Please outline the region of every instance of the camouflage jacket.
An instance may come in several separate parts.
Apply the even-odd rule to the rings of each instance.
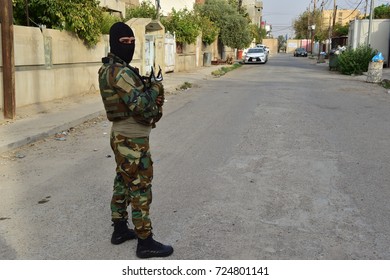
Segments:
[[[122,120],[132,116],[138,123],[154,127],[156,122],[161,118],[162,114],[161,108],[157,106],[156,101],[157,96],[165,94],[161,83],[154,83],[147,86],[136,69],[128,65],[122,60],[109,52],[108,57],[103,58],[103,64],[99,71],[99,85],[101,95],[106,112],[108,120],[113,121]]]

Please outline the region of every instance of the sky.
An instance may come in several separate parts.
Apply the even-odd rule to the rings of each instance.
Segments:
[[[292,26],[292,21],[300,16],[309,6],[311,3],[311,10],[313,7],[312,0],[263,0],[263,20],[268,24],[272,25],[272,33],[275,38],[281,35],[293,36],[294,32]],[[324,0],[324,9],[333,9],[334,1],[335,1],[339,9],[352,9],[358,8],[363,14],[367,0],[328,0]],[[383,4],[390,3],[390,1],[378,0],[374,0],[374,7],[379,6]],[[317,0],[317,7],[321,7],[322,0]],[[368,11],[369,13],[370,0],[368,0]]]

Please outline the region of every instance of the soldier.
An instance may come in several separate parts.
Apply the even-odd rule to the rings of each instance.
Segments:
[[[135,38],[132,29],[122,21],[113,25],[110,30],[110,52],[107,57],[102,59],[103,64],[99,71],[99,83],[101,95],[108,119],[112,124],[110,143],[114,153],[117,167],[111,204],[112,219],[114,230],[111,240],[111,244],[120,244],[128,240],[138,238],[136,254],[139,258],[160,257],[166,257],[173,253],[173,248],[168,245],[164,245],[154,240],[152,236],[152,227],[149,215],[149,210],[152,199],[152,190],[153,166],[149,146],[149,136],[152,128],[162,115],[162,106],[164,102],[164,91],[162,83],[154,80],[141,77],[137,69],[129,65],[133,57],[135,46]],[[131,214],[134,230],[128,228],[127,224],[128,216],[127,207],[131,204]]]

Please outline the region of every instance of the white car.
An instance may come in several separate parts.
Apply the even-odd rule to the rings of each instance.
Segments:
[[[269,48],[265,45],[261,44],[257,44],[256,47],[264,48],[264,49],[269,55]]]
[[[245,55],[244,59],[244,63],[248,64],[255,63],[260,63],[265,64],[268,60],[268,55],[266,51],[262,48],[257,47],[255,48],[250,48]]]

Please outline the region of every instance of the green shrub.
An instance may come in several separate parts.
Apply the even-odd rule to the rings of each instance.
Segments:
[[[373,57],[378,52],[367,46],[359,46],[358,48],[354,49],[349,48],[341,54],[339,55],[338,60],[338,69],[342,74],[351,75],[353,74],[360,75],[368,70],[369,63]]]
[[[179,88],[181,90],[185,90],[191,88],[192,88],[192,84],[188,82],[184,82]]]
[[[216,70],[211,73],[214,76],[218,77],[222,76],[228,72],[236,69],[242,66],[241,64],[237,63],[236,63],[232,65],[227,67],[221,67],[221,68]]]
[[[110,13],[103,13],[103,16],[101,24],[101,30],[102,34],[109,34],[109,31],[112,25],[117,22],[121,21],[121,18],[117,16],[109,14]]]

